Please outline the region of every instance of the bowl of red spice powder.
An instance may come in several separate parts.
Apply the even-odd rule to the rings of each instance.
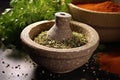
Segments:
[[[114,0],[114,3],[113,0],[71,0],[73,1],[69,4],[68,5],[69,11],[73,17],[74,20],[82,22],[90,25],[95,29],[96,29],[100,36],[100,41],[103,42],[119,42],[120,40],[119,31],[120,33],[120,5],[117,4],[117,2],[120,3],[120,1],[118,0]]]

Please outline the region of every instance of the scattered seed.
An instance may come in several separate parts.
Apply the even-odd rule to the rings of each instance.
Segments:
[[[35,67],[38,66],[34,63],[32,63],[34,68]]]
[[[29,62],[32,63],[32,61]]]
[[[3,64],[5,64],[4,60],[2,63]]]
[[[11,65],[9,64],[5,67],[9,67]]]
[[[27,76],[28,76],[28,72],[27,74],[24,75]]]
[[[50,76],[53,76],[51,73]]]
[[[19,66],[15,66],[16,70],[18,67]]]
[[[17,66],[20,67],[20,65]]]
[[[87,70],[83,69],[83,73],[84,72]]]
[[[5,73],[5,71],[2,71],[2,73]]]
[[[91,67],[91,69],[95,69],[95,67]]]
[[[45,72],[43,69],[41,73],[44,74]]]
[[[11,68],[14,69],[14,67]]]
[[[21,76],[19,75],[18,73],[17,77]]]
[[[99,80],[99,78],[96,78],[96,80]]]
[[[24,75],[24,73],[21,74]]]

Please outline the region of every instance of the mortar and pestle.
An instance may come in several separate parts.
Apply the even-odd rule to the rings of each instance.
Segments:
[[[86,63],[92,55],[95,50],[97,47],[99,43],[99,37],[97,32],[90,26],[86,24],[80,22],[72,21],[71,20],[71,16],[69,13],[61,12],[57,12],[59,13],[55,13],[55,20],[46,21],[42,21],[36,22],[25,27],[21,33],[21,35],[20,37],[22,41],[25,48],[24,48],[30,56],[34,62],[35,61],[39,66],[41,66],[53,72],[58,73],[66,73],[74,70],[80,67]],[[42,45],[39,44],[32,40],[37,36],[37,35],[43,31],[45,31],[48,30],[47,34],[49,39],[58,40],[58,41],[70,39],[73,36],[72,31],[76,31],[76,32],[85,34],[86,38],[88,41],[87,43],[79,47],[72,48],[66,49],[58,49],[49,47]]]

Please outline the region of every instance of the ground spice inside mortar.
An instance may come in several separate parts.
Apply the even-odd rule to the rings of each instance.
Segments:
[[[47,38],[47,31],[43,31],[45,32],[42,32],[36,37],[34,39],[35,42],[41,45],[48,46],[46,47],[59,48],[63,49],[66,48],[64,49],[68,48],[66,49],[71,48],[79,47],[87,43],[88,42],[84,34],[76,32],[73,32],[73,37],[71,39],[60,41],[51,40]]]
[[[76,4],[77,7],[78,5],[78,7],[87,9],[95,11],[104,12],[120,12],[120,6],[117,4],[111,1],[106,1],[104,2],[98,3],[94,3],[80,4]]]

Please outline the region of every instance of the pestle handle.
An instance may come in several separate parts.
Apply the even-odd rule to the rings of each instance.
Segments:
[[[55,23],[52,27],[48,32],[47,34],[49,39],[57,40],[60,41],[68,39],[72,37],[73,36],[72,33],[70,26],[71,15],[69,13],[61,12],[57,12],[59,13],[55,13]]]

